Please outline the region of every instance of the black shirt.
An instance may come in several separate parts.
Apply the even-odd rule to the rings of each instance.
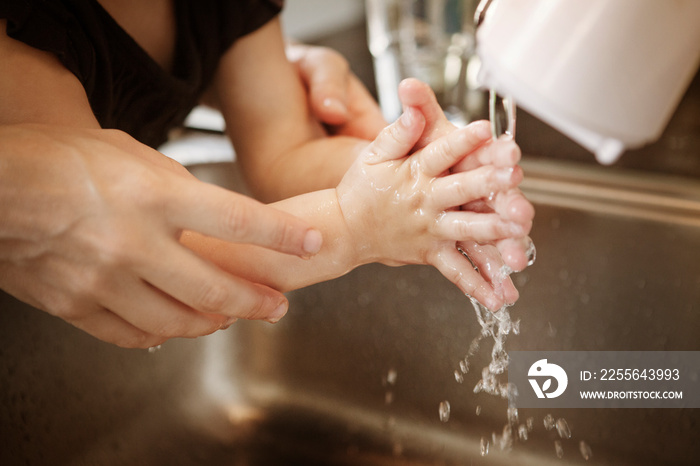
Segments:
[[[53,53],[82,83],[95,116],[103,128],[115,128],[125,131],[143,143],[156,147],[165,142],[169,131],[182,123],[189,112],[198,102],[201,95],[211,82],[220,58],[236,39],[257,29],[280,12],[284,0],[173,0],[177,27],[175,50],[172,72],[166,72],[121,28],[96,0],[0,0],[0,18],[7,19],[7,35],[38,49]]]

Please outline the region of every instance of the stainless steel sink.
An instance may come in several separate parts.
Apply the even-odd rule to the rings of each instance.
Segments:
[[[472,390],[481,371],[471,370],[459,384],[453,374],[480,329],[469,301],[435,271],[426,267],[392,268],[376,265],[360,268],[345,277],[290,293],[291,311],[278,325],[246,321],[205,339],[168,341],[159,351],[126,350],[107,345],[4,294],[0,295],[0,464],[191,465],[530,465],[567,464],[633,465],[699,464],[699,410],[647,409],[558,410],[551,414],[567,419],[573,438],[562,441],[564,456],[559,460],[554,449],[555,433],[545,430],[542,421],[547,411],[521,409],[519,418],[536,420],[528,442],[516,441],[509,453],[492,446],[487,456],[480,455],[480,439],[501,431],[506,421],[506,402]],[[521,320],[521,333],[507,338],[508,350],[700,350],[700,184],[693,178],[665,177],[558,162],[532,161],[524,165],[528,178],[524,188],[537,205],[536,225],[532,235],[538,249],[537,264],[514,277],[522,296],[511,313]],[[195,166],[192,170],[203,179],[236,180],[234,164]],[[490,348],[485,343],[472,363],[477,369],[487,364]],[[451,404],[449,420],[441,422],[438,405],[445,400]],[[593,457],[586,462],[579,451],[580,440],[590,445]]]

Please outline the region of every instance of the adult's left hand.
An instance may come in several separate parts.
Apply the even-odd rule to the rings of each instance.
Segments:
[[[329,134],[350,136],[373,141],[387,124],[377,103],[359,79],[352,71],[346,59],[338,51],[325,47],[290,43],[286,45],[286,57],[296,68],[308,91],[310,107],[315,117],[325,125]]]

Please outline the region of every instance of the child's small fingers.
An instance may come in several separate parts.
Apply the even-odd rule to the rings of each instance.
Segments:
[[[535,213],[534,206],[527,200],[519,189],[512,189],[507,191],[498,193],[495,198],[493,203],[494,211],[507,220],[524,224],[532,223]]]
[[[445,115],[437,100],[435,94],[428,84],[414,78],[407,78],[400,83],[398,89],[399,98],[404,108],[411,107],[417,108],[426,118],[426,125],[425,130],[415,145],[416,150],[423,148],[431,142],[455,130],[455,126],[447,120]]]
[[[504,299],[507,304],[512,304],[519,298],[519,294],[510,277],[512,270],[505,262],[498,248],[493,243],[481,244],[471,241],[458,243],[459,247],[464,251],[486,281],[490,283],[496,294]]]
[[[443,209],[459,206],[480,199],[495,200],[497,193],[511,190],[522,181],[522,171],[519,167],[497,168],[490,165],[465,172],[457,173],[433,180],[431,187],[431,193],[434,204]],[[504,209],[510,205],[508,199],[504,198]],[[516,201],[517,196],[513,195],[512,202]]]
[[[437,234],[446,239],[457,241],[475,241],[481,243],[489,242],[511,237],[521,237],[526,235],[523,226],[517,223],[509,222],[503,220],[496,214],[480,214],[472,212],[460,211],[449,211],[442,214],[436,221]]]
[[[370,164],[376,164],[405,157],[415,144],[421,135],[425,124],[425,118],[416,108],[408,107],[400,118],[396,121],[382,130],[375,140],[368,145],[363,154],[363,162]]]
[[[453,283],[466,295],[474,298],[489,309],[495,311],[501,308],[505,303],[504,299],[496,294],[493,289],[489,284],[472,266],[468,259],[461,254],[456,248],[445,248],[436,254],[431,261],[432,265],[436,267],[440,273]]]
[[[511,139],[500,139],[498,140],[492,140],[484,144],[452,167],[452,172],[458,172],[471,170],[486,165],[493,165],[497,167],[512,167],[519,163],[522,156],[519,146]]]
[[[449,134],[434,141],[424,148],[419,156],[421,170],[428,176],[433,177],[438,176],[448,170],[491,138],[490,129],[487,122],[480,121],[454,131]]]
[[[535,259],[534,246],[531,239],[526,236],[515,238],[508,238],[497,241],[496,244],[505,264],[512,270],[516,272],[524,270]]]

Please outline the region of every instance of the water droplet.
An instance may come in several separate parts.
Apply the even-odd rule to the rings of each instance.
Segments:
[[[547,414],[544,418],[544,426],[547,431],[552,430],[555,426],[556,422],[554,418],[551,414]]]
[[[477,405],[476,408],[475,412],[478,417],[481,413],[481,409],[482,411],[481,405]]]
[[[464,359],[459,362],[460,371],[464,374],[468,373],[469,369],[469,364],[467,360],[468,359]]]
[[[389,404],[393,403],[394,397],[394,396],[392,391],[387,391],[385,394],[385,404],[389,405]]]
[[[390,385],[395,385],[397,378],[397,371],[393,368],[388,371],[386,378],[387,383]]]
[[[468,352],[468,356],[472,356],[476,354],[479,350],[480,346],[481,334],[475,338],[471,343]]]
[[[592,457],[592,451],[589,445],[584,441],[580,441],[579,444],[579,449],[581,454],[583,458],[587,461]]]
[[[508,407],[507,410],[507,418],[509,423],[513,425],[518,423],[518,411],[516,407]]]
[[[454,375],[456,382],[461,384],[464,380],[463,376],[461,372],[457,370],[455,370],[454,373]]]
[[[158,346],[155,346],[148,348],[148,353],[154,353],[160,350],[161,349],[161,345],[156,345]]]
[[[562,444],[560,440],[555,440],[554,444],[555,448],[556,455],[559,459],[563,458],[564,454],[564,452]]]
[[[489,450],[489,440],[484,437],[482,437],[480,443],[480,450],[481,456],[485,456],[488,454]]]
[[[571,432],[569,427],[565,419],[563,418],[559,418],[556,422],[556,428],[558,433],[560,437],[564,439],[568,439],[571,438]]]
[[[499,275],[496,277],[499,279],[499,283],[503,281],[514,272],[512,268],[507,265],[504,264],[500,269],[499,271]]]
[[[526,266],[530,266],[534,264],[536,260],[536,248],[533,241],[531,240],[530,239],[526,252],[526,256],[528,261]]]
[[[517,321],[512,322],[512,330],[513,334],[518,335],[520,334],[520,326],[521,320],[519,319],[515,320]]]
[[[511,451],[513,444],[513,431],[510,424],[506,424],[503,429],[503,431],[499,442],[499,446],[500,450],[505,451]]]
[[[525,424],[521,424],[518,428],[518,432],[519,438],[522,441],[527,441],[528,439],[528,428]]]
[[[450,415],[450,403],[447,401],[442,401],[439,405],[439,417],[441,422],[448,422]]]
[[[528,431],[531,432],[534,428],[534,417],[529,417],[528,419],[527,417],[526,423]]]

